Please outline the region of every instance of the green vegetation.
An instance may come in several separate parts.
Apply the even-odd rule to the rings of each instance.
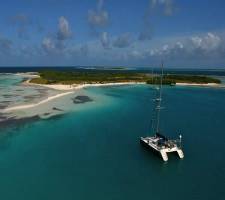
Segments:
[[[160,84],[160,76],[156,76],[152,77],[151,75],[143,73],[139,73],[131,71],[106,70],[96,71],[98,70],[86,70],[84,71],[44,71],[40,72],[40,78],[35,78],[31,80],[31,83],[46,84],[52,84],[56,83],[65,84],[69,84],[92,83],[102,83],[123,82],[145,82],[148,84]],[[172,85],[179,83],[196,83],[200,84],[213,83],[220,83],[220,80],[210,77],[205,76],[183,75],[163,75],[163,84]]]
[[[149,78],[150,77],[146,74],[142,73],[136,73],[124,71],[112,71],[106,70],[104,71],[89,70],[85,71],[75,71],[71,72],[67,71],[44,71],[40,72],[40,78],[36,78],[31,80],[31,83],[48,84],[60,83],[61,84],[70,84],[89,83],[101,83],[122,82],[126,82],[130,81],[139,82],[146,82]]]
[[[34,78],[30,80],[31,83],[42,84],[49,84],[49,81],[45,79],[40,77],[41,78]]]
[[[200,84],[215,83],[219,84],[222,82],[218,79],[206,76],[188,75],[164,75],[162,84],[171,85],[175,85],[177,83],[193,83]],[[147,81],[148,84],[159,84],[160,82],[160,77],[158,76],[156,77],[150,77],[152,78]]]
[[[125,70],[127,68],[125,67],[113,67],[109,69],[116,70]]]
[[[149,77],[151,78],[147,80],[146,83],[149,84],[160,84],[161,80],[161,77],[159,76],[155,76],[153,77]],[[175,85],[176,83],[176,81],[171,79],[166,78],[166,76],[164,76],[162,82],[163,85]]]
[[[194,83],[201,84],[214,83],[218,83],[218,84],[222,82],[218,79],[211,77],[205,76],[189,75],[165,75],[165,80],[177,83]]]

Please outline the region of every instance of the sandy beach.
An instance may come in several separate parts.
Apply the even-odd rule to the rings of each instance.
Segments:
[[[65,91],[62,93],[51,96],[49,96],[45,99],[37,103],[33,104],[26,104],[15,106],[14,106],[1,110],[2,113],[9,113],[9,112],[21,110],[26,109],[33,108],[46,103],[57,98],[63,97],[63,96],[71,94],[78,90],[89,87],[99,87],[114,86],[129,85],[142,84],[146,84],[142,82],[132,82],[114,83],[106,83],[102,84],[98,83],[92,84],[75,84],[71,85],[55,84],[38,84],[30,83],[30,78],[22,83],[22,85],[27,86],[39,86],[60,91]]]
[[[128,85],[143,84],[147,84],[144,82],[131,82],[113,83],[106,83],[100,84],[102,83],[84,84],[74,84],[70,85],[58,84],[37,84],[29,83],[29,79],[27,82],[26,80],[26,85],[31,85],[35,86],[36,85],[52,89],[63,91],[71,91],[79,89],[81,89],[89,87],[99,87],[116,86]],[[220,84],[214,83],[199,84],[197,83],[176,83],[176,86],[197,86],[214,87],[220,87]]]
[[[33,104],[21,105],[8,108],[2,110],[3,114],[5,112],[10,112],[12,111],[24,109],[31,108],[35,107],[48,102],[54,99],[67,95],[73,93],[72,90],[71,92],[67,92],[59,94],[52,96],[46,98],[48,99],[45,99],[35,104]]]
[[[2,112],[6,113],[8,112],[20,110],[24,109],[33,108],[57,98],[59,98],[66,95],[71,94],[78,90],[89,87],[100,87],[115,86],[130,85],[143,84],[147,84],[144,82],[131,82],[111,83],[105,83],[81,84],[73,84],[69,85],[61,84],[40,84],[30,83],[31,79],[38,76],[39,75],[30,74],[24,73],[26,74],[17,74],[23,76],[24,76],[28,78],[26,81],[22,82],[22,85],[27,86],[39,86],[60,91],[61,93],[51,96],[49,96],[45,99],[37,103],[33,104],[28,104],[15,106],[3,109]],[[176,86],[199,86],[218,87],[219,85],[220,84],[212,83],[202,84],[194,83],[176,83]]]
[[[39,78],[40,76],[35,72],[27,72],[23,73],[15,73],[15,75],[20,76],[27,78]]]
[[[42,84],[30,83],[30,79],[29,79],[22,83],[24,85],[40,86],[45,87],[52,89],[63,91],[75,90],[84,88],[89,87],[96,87],[103,86],[101,87],[111,86],[115,86],[130,85],[141,84],[145,84],[145,82],[129,82],[107,83],[102,83],[84,84],[74,84],[70,85],[62,84]]]
[[[217,87],[221,84],[213,83],[207,83],[203,84],[193,83],[176,83],[177,86],[208,86],[213,87]]]

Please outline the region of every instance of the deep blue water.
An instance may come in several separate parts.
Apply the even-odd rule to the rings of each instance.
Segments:
[[[33,72],[45,70],[49,70],[66,71],[73,71],[81,70],[79,71],[94,70],[107,70],[107,66],[106,68],[102,67],[86,67],[76,66],[72,67],[70,66],[66,66],[64,67],[0,67],[0,73],[8,73],[27,72]],[[197,69],[179,68],[166,68],[165,71],[165,73],[176,74],[182,74],[201,75],[208,75],[221,76],[225,76],[225,69],[201,69],[195,68]],[[125,68],[127,72],[128,71],[137,72],[148,73],[152,73],[152,69],[151,67],[138,67],[136,68]],[[154,69],[154,73],[160,73],[160,69],[159,67],[155,67]],[[115,71],[119,71],[117,70],[112,70]]]
[[[165,163],[157,156],[143,148],[139,143],[139,137],[149,134],[152,105],[153,90],[148,86],[126,86],[128,87],[89,88],[93,93],[106,95],[111,98],[106,107],[103,100],[101,107],[90,107],[79,111],[66,114],[60,117],[47,120],[41,120],[1,130],[0,149],[0,197],[5,200],[52,199],[56,200],[67,199],[123,200],[150,199],[154,200],[165,199],[182,199],[186,200],[195,199],[203,200],[210,199],[224,200],[225,196],[225,110],[224,102],[225,98],[225,90],[213,88],[175,87],[167,87],[163,89],[163,105],[161,130],[170,137],[177,137],[181,132],[184,140],[183,144],[185,156],[184,160],[180,160],[175,156],[169,155],[169,162]]]

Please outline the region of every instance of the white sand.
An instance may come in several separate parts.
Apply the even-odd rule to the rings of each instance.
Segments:
[[[46,98],[48,99],[43,100],[38,103],[34,104],[21,105],[8,108],[2,110],[3,113],[6,112],[4,113],[17,110],[32,108],[48,102],[54,99],[67,95],[73,93],[71,90],[71,92],[67,92],[59,94],[49,97]]]
[[[40,77],[37,73],[33,72],[27,72],[25,73],[15,73],[15,75],[24,77],[29,78],[39,78]]]
[[[113,83],[106,83],[100,84],[102,83],[85,84],[74,84],[70,85],[60,84],[40,84],[30,83],[30,80],[28,80],[23,83],[25,85],[39,86],[46,87],[52,89],[59,90],[63,91],[74,90],[80,89],[88,87],[109,86],[114,86],[127,85],[142,84],[146,84],[143,82],[129,82]]]
[[[75,84],[71,85],[55,84],[36,84],[28,82],[31,80],[25,80],[27,81],[23,82],[23,85],[41,86],[53,89],[62,91],[66,91],[68,92],[61,93],[53,96],[47,97],[47,99],[41,101],[35,104],[31,104],[14,106],[12,107],[1,110],[1,111],[5,113],[13,111],[31,108],[36,107],[40,105],[48,102],[54,99],[70,94],[74,93],[75,90],[77,90],[88,87],[108,86],[114,86],[127,85],[142,84],[146,84],[142,82],[130,82],[116,83],[112,83],[98,84],[100,83],[92,84]]]
[[[193,83],[176,83],[177,86],[215,86],[213,87],[218,86],[220,85],[216,83],[207,83],[203,84]]]
[[[30,79],[23,82],[23,85],[32,86],[40,86],[44,87],[61,91],[67,91],[53,96],[48,97],[38,103],[34,104],[20,105],[8,108],[1,110],[1,111],[6,113],[12,111],[20,110],[25,109],[36,107],[40,105],[48,102],[54,99],[70,94],[74,93],[76,89],[77,90],[82,89],[88,87],[93,87],[115,86],[128,85],[143,84],[147,84],[143,82],[132,82],[112,83],[106,83],[100,84],[102,83],[84,84],[74,84],[70,85],[58,84],[38,84],[30,83]],[[194,83],[176,83],[177,86],[219,86],[219,84],[215,83],[200,84]]]
[[[104,86],[102,87],[107,86],[115,86],[130,85],[143,84],[147,84],[144,82],[123,82],[119,83],[106,83],[100,84],[102,83],[88,84],[81,84],[76,86],[77,89],[77,87],[80,88],[91,87],[95,87]]]

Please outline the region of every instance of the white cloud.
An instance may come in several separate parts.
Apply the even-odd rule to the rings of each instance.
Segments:
[[[50,52],[51,52],[55,51],[55,45],[52,39],[48,37],[45,37],[42,42],[42,46],[45,51],[49,53]]]
[[[70,26],[68,21],[65,17],[61,16],[58,21],[58,31],[54,34],[50,36],[44,37],[44,38],[41,45],[44,50],[47,54],[54,54],[61,53],[64,51],[65,54],[67,45],[66,40],[70,39],[72,35],[72,30],[71,32]]]
[[[184,47],[184,46],[181,42],[177,41],[179,42],[176,42],[175,46],[179,49],[183,49]]]
[[[16,27],[17,34],[19,38],[23,39],[27,39],[29,38],[28,31],[29,26],[33,24],[32,23],[30,17],[29,17],[25,14],[24,13],[20,13],[20,14],[15,15],[11,17],[11,20],[10,18],[12,24]]]
[[[132,42],[131,36],[130,33],[125,33],[121,35],[116,38],[113,44],[114,47],[121,48],[125,48],[130,46]]]
[[[172,15],[174,13],[175,7],[174,0],[150,0],[151,2],[151,6],[152,8],[159,7],[163,7],[163,13],[166,15]]]
[[[214,54],[222,53],[220,51],[225,44],[225,39],[216,34],[210,33],[210,32],[201,36],[194,36],[188,37],[183,39],[183,41],[178,41],[170,45],[165,45],[161,48],[159,48],[159,53],[162,53],[163,55],[163,52],[169,54],[172,52],[174,53],[176,51],[177,54],[182,53],[180,52],[185,53],[181,51],[181,50],[185,50],[186,51],[184,52],[190,56],[194,56],[192,55],[197,54],[208,56],[209,56],[213,54],[216,55]]]
[[[144,58],[144,56],[141,52],[136,50],[132,50],[129,54],[128,52],[129,56],[128,54],[129,59],[130,57],[134,59],[138,59],[139,60]]]
[[[97,4],[97,9],[95,10],[89,10],[88,13],[88,22],[91,27],[96,27],[94,28],[103,27],[107,25],[108,25],[109,21],[109,16],[107,11],[103,9],[103,5],[104,1],[103,0],[99,0]]]
[[[221,38],[219,36],[212,33],[207,33],[207,35],[202,37],[196,36],[191,38],[191,41],[194,48],[199,48],[203,50],[210,51],[217,49],[220,46],[221,42]]]
[[[173,38],[162,39],[158,41],[149,41],[143,44],[142,42],[136,42],[133,48],[128,48],[125,58],[130,62],[139,60],[140,63],[159,63],[163,59],[170,63],[176,64],[178,63],[185,66],[192,65],[198,65],[200,64],[205,65],[219,63],[221,66],[221,63],[225,63],[225,33],[213,33],[209,32],[204,34],[193,36],[189,36]],[[162,43],[163,39],[165,41]]]
[[[153,17],[157,12],[162,13],[167,16],[169,16],[173,15],[176,9],[175,9],[176,7],[174,1],[176,0],[149,0],[150,5],[148,6],[146,11],[143,17],[142,26],[142,28],[139,34],[138,39],[142,41],[144,41],[152,39],[154,31],[154,17]]]
[[[103,47],[103,48],[108,49],[110,48],[110,40],[107,32],[103,32],[100,37],[100,41]]]
[[[59,40],[64,40],[68,39],[72,36],[72,32],[70,28],[68,20],[63,16],[62,15],[59,19],[58,27],[57,38]]]

